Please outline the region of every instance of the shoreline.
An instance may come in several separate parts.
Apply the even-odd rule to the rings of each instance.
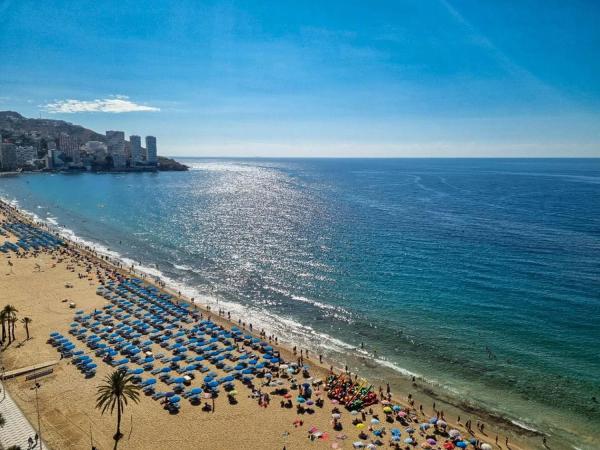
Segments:
[[[429,409],[425,404],[425,400],[430,400],[442,402],[444,409],[448,406],[461,412],[466,416],[473,415],[472,419],[482,420],[487,426],[496,427],[510,435],[513,448],[536,448],[528,442],[533,437],[539,442],[544,433],[520,425],[507,418],[481,407],[448,396],[436,391],[436,386],[428,384],[426,380],[419,378],[411,381],[409,375],[400,373],[396,370],[381,365],[377,360],[367,359],[362,355],[357,358],[366,362],[365,366],[383,373],[388,370],[393,376],[402,378],[404,382],[398,384],[406,386],[410,383],[410,389],[395,389],[397,384],[393,382],[394,401],[408,407],[408,398],[407,394],[411,391],[412,396],[422,401],[425,408]],[[224,326],[239,325],[234,321],[215,313],[209,305],[205,306],[184,295],[179,295],[177,289],[162,282],[160,276],[140,270],[125,265],[123,259],[109,254],[105,256],[95,245],[80,238],[73,231],[70,235],[57,223],[51,223],[39,218],[35,214],[17,207],[10,203],[0,199],[0,203],[10,207],[20,220],[59,235],[67,242],[67,246],[74,249],[109,270],[116,270],[124,276],[131,276],[142,277],[143,281],[173,295],[181,300],[193,305],[199,310],[207,314],[214,322]],[[294,360],[295,356],[288,343],[279,340],[274,346],[281,351],[286,360]],[[329,365],[325,363],[319,364],[314,349],[310,349],[313,356],[309,361],[311,367],[317,367],[320,374],[327,373]],[[335,367],[337,373],[344,372],[343,368]],[[256,326],[251,334],[257,337]],[[106,248],[109,253],[116,253]],[[518,447],[513,444],[518,441]]]

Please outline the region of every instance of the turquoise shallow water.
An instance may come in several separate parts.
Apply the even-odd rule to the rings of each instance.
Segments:
[[[77,235],[159,272],[206,303],[219,302],[234,311],[240,311],[281,336],[342,360],[344,355],[365,343],[363,355],[402,373],[416,373],[460,397],[501,413],[530,427],[561,435],[581,448],[593,448],[592,433],[600,421],[600,373],[600,160],[494,160],[486,159],[344,160],[188,159],[193,169],[186,173],[128,174],[31,175],[0,179],[0,193],[38,216],[62,224]]]

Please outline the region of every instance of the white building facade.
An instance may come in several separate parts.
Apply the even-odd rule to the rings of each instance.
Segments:
[[[111,130],[106,132],[107,142],[107,147],[108,153],[113,159],[113,166],[116,168],[122,168],[126,166],[127,159],[125,149],[125,135],[123,131],[115,131]]]
[[[152,136],[146,136],[145,140],[146,142],[146,164],[153,165],[157,165],[157,148],[156,137]]]
[[[136,135],[132,135],[129,137],[131,157],[131,162],[132,166],[143,162],[144,158],[143,157],[141,142],[141,137]]]

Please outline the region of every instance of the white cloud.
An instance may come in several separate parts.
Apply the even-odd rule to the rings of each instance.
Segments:
[[[160,108],[136,103],[130,100],[129,97],[120,95],[102,99],[97,99],[89,101],[72,99],[60,100],[41,106],[49,113],[69,113],[92,112],[123,113],[132,112],[153,112],[160,111]]]

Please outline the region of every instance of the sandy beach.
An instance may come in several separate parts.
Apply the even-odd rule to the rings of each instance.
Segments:
[[[67,337],[76,310],[83,310],[87,313],[104,308],[109,303],[96,292],[101,283],[128,275],[124,269],[115,267],[73,243],[68,243],[67,247],[31,254],[0,253],[1,278],[0,305],[13,304],[18,311],[17,316],[31,318],[28,341],[22,322],[16,325],[16,341],[4,347],[1,354],[3,370],[8,371],[58,360],[51,373],[37,379],[41,386],[38,391],[39,411],[43,439],[52,449],[113,448],[116,418],[107,413],[102,415],[95,405],[97,387],[114,368],[94,357],[98,364],[96,376],[87,379],[72,363],[70,358],[61,359],[58,350],[47,343],[50,333],[56,331]],[[179,413],[171,414],[156,400],[142,393],[138,404],[130,404],[125,411],[122,424],[123,438],[118,442],[121,449],[164,448],[267,449],[352,448],[354,442],[361,440],[365,445],[379,440],[383,447],[390,447],[390,428],[400,428],[403,435],[396,448],[441,448],[450,441],[444,433],[433,433],[433,427],[423,431],[419,426],[437,414],[441,417],[443,407],[438,406],[437,413],[431,403],[421,404],[419,392],[398,392],[392,388],[390,405],[401,406],[406,413],[407,424],[403,425],[392,416],[389,424],[381,402],[364,410],[364,429],[356,428],[356,420],[363,420],[362,414],[352,415],[341,405],[333,404],[324,391],[321,396],[324,406],[314,408],[314,413],[298,414],[295,400],[297,393],[292,390],[293,408],[280,407],[281,396],[273,395],[274,386],[260,386],[264,379],[254,379],[255,388],[270,395],[270,405],[261,407],[249,388],[236,381],[237,404],[231,405],[223,394],[216,399],[214,411],[207,412],[183,399]],[[517,449],[534,448],[529,440],[520,438],[510,431],[486,422],[483,431],[479,426],[485,419],[464,412],[459,423],[455,412],[446,410],[443,418],[448,424],[446,430],[457,429],[465,439],[477,440],[467,448],[480,448],[484,442],[498,449]],[[27,381],[23,374],[4,381],[5,385],[33,426],[37,429],[37,414],[33,381]],[[311,353],[304,363],[310,365],[310,380],[325,380],[329,374],[328,360],[319,365],[318,356]],[[221,317],[196,305],[197,311],[227,329],[238,324],[238,316],[227,320],[227,311]],[[26,217],[2,203],[0,222],[30,221]],[[286,362],[295,362],[300,355],[272,340],[272,344]],[[339,407],[341,429],[334,430],[332,424],[332,410]],[[415,429],[413,445],[405,443],[407,425]],[[379,438],[369,431],[371,427],[375,429],[386,428],[385,433]],[[15,235],[0,236],[0,245],[6,240],[16,242]],[[198,374],[190,386],[201,386],[202,375]],[[279,387],[290,388],[290,378],[284,378]],[[77,346],[93,356],[93,352],[76,340]],[[168,386],[159,381],[157,390],[168,390]],[[158,353],[163,349],[153,343],[153,352]],[[472,432],[464,427],[470,419]],[[427,444],[427,439],[435,439],[435,444]],[[510,436],[509,446],[506,445],[506,436]],[[220,375],[225,374],[212,367]]]

